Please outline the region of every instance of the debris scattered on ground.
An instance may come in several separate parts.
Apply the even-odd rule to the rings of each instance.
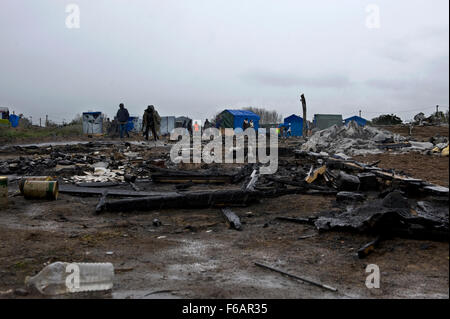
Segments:
[[[327,129],[316,132],[310,137],[306,143],[302,145],[302,150],[314,152],[325,152],[331,154],[343,153],[345,155],[354,155],[375,154],[384,152],[380,148],[383,144],[405,142],[407,138],[393,134],[388,131],[382,130],[369,126],[360,126],[352,121],[348,125],[342,126],[333,126]]]

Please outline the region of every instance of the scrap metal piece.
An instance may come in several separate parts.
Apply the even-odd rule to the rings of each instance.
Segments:
[[[338,292],[337,288],[322,284],[308,279],[294,275],[278,269],[256,262],[254,264],[259,267],[268,269],[272,271],[277,272],[284,275],[310,284],[333,292]]]

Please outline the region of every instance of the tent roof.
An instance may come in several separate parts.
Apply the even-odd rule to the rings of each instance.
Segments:
[[[256,118],[260,119],[260,117],[256,114],[250,111],[246,110],[238,110],[226,109],[225,111],[229,112],[230,113],[234,116],[243,116]]]
[[[357,116],[353,116],[348,118],[347,118],[343,121],[356,120],[360,120],[367,121],[367,120],[361,117]]]
[[[303,121],[303,118],[294,114],[293,114],[289,116],[285,118],[284,117],[284,121],[289,120],[287,119],[292,120],[299,120]]]

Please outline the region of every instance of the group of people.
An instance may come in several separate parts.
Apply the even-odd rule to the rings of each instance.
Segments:
[[[149,133],[151,132],[153,138],[156,142],[158,139],[158,132],[160,124],[161,119],[158,113],[155,109],[153,105],[149,105],[145,111],[144,110],[142,131],[145,138],[147,141],[149,138]],[[129,137],[129,134],[127,128],[130,116],[128,110],[125,108],[123,103],[119,104],[119,109],[116,115],[116,118],[119,126],[119,130],[120,138],[123,138],[125,134]]]
[[[245,131],[248,128],[254,128],[254,124],[253,120],[250,120],[249,122],[248,118],[245,118],[244,120],[242,129]]]

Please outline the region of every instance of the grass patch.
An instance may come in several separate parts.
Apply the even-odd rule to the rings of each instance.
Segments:
[[[24,140],[40,140],[50,138],[62,138],[82,136],[82,124],[77,124],[75,125],[69,125],[58,127],[47,127],[17,128],[0,128],[0,142],[4,143],[17,141]]]

